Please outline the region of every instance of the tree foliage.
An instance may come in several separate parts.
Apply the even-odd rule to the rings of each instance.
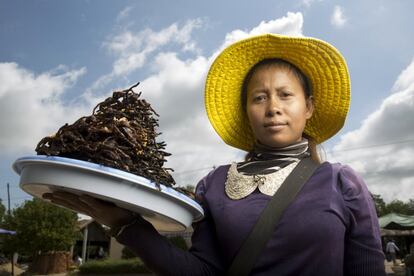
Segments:
[[[414,215],[414,211],[413,209],[414,205],[414,201],[412,200],[411,199],[408,203],[400,200],[394,200],[392,201],[386,205],[386,213],[393,213],[391,212],[407,215]]]
[[[379,217],[384,215],[385,213],[385,211],[386,205],[384,201],[381,197],[380,195],[372,194],[371,195],[372,197],[376,208],[377,216]]]
[[[14,209],[10,215],[6,215],[3,227],[16,231],[16,235],[12,236],[6,236],[3,250],[9,252],[17,252],[21,254],[34,256],[39,253],[43,253],[53,251],[69,250],[75,239],[78,234],[76,227],[77,217],[76,213],[35,198],[22,204],[20,207]]]
[[[4,205],[3,204],[2,199],[0,199],[0,223],[2,223],[5,215],[6,209]]]
[[[414,199],[410,199],[408,202],[404,202],[400,200],[396,199],[388,203],[385,203],[381,196],[379,195],[372,194],[373,201],[374,201],[378,217],[380,217],[390,213],[396,213],[406,215],[414,215]]]

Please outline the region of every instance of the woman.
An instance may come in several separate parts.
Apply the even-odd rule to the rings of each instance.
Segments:
[[[343,125],[349,107],[350,91],[350,81],[345,61],[336,49],[323,41],[311,38],[296,38],[267,34],[240,41],[223,50],[212,65],[207,78],[205,96],[207,113],[214,128],[223,140],[230,145],[249,152],[245,161],[218,167],[197,183],[196,199],[203,207],[206,217],[195,225],[191,248],[188,252],[172,247],[148,222],[125,211],[89,197],[71,198],[66,194],[50,194],[45,196],[58,204],[69,206],[76,202],[76,209],[93,217],[112,228],[118,241],[128,246],[156,273],[162,275],[220,275],[225,274],[264,208],[288,176],[302,159],[309,157],[320,163],[315,144],[323,142],[338,132]],[[380,233],[374,205],[364,182],[347,166],[325,162],[319,166],[284,212],[251,271],[251,275],[384,275],[384,256],[381,249]]]

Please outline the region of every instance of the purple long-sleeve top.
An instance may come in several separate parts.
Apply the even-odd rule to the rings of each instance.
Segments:
[[[286,208],[271,237],[252,270],[250,275],[316,275],[320,276],[329,275],[385,275],[384,262],[377,216],[372,199],[362,179],[348,166],[324,162],[305,184],[293,202]],[[196,198],[205,211],[205,219],[194,224],[194,233],[192,237],[192,247],[187,251],[174,247],[148,223],[142,222],[126,228],[118,238],[119,241],[133,250],[151,270],[160,275],[224,275],[241,245],[248,235],[271,197],[256,191],[245,198],[233,201],[225,194],[224,185],[229,167],[229,165],[219,167],[211,172],[198,183],[196,190]]]

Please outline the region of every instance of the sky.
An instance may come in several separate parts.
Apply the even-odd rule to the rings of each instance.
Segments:
[[[137,89],[160,115],[159,140],[167,143],[166,151],[172,153],[165,166],[175,169],[173,176],[179,186],[194,185],[214,167],[243,159],[245,153],[224,144],[208,122],[204,106],[203,89],[209,66],[220,51],[226,46],[240,39],[263,33],[275,33],[319,38],[335,46],[346,58],[351,78],[351,107],[343,129],[335,136],[321,145],[327,161],[347,164],[362,176],[371,192],[380,195],[387,202],[397,199],[405,201],[414,198],[414,56],[413,1],[394,0],[336,1],[321,0],[265,1],[217,0],[204,1],[166,0],[142,1],[78,0],[46,1],[0,0],[0,198],[7,207],[7,183],[10,183],[10,204],[12,209],[31,197],[19,188],[19,176],[10,168],[18,157],[36,155],[34,149],[41,138],[53,134],[65,123],[72,123],[81,116],[90,115],[94,106],[117,90],[125,89],[140,81]]]

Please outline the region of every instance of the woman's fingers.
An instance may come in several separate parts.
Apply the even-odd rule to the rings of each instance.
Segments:
[[[61,191],[55,191],[57,192],[43,194],[43,198],[48,199],[53,203],[64,206],[70,209],[74,210],[92,217],[99,222],[108,226],[121,225],[128,223],[136,217],[136,214],[126,209],[117,206],[113,203],[90,196],[85,194],[77,195],[72,193]]]
[[[60,205],[92,217],[100,223],[110,226],[117,225],[121,225],[130,221],[134,217],[132,212],[119,207],[112,203],[86,195],[82,194],[78,195],[72,193],[61,191],[55,191],[57,192],[43,194],[43,198],[50,200],[54,204]]]
[[[82,201],[78,195],[71,193],[59,191],[55,191],[57,192],[49,193],[44,193],[43,198],[51,200],[54,204],[62,205],[66,207],[74,210],[79,211],[85,214],[90,215],[94,214],[96,211],[96,206],[91,205],[87,204],[87,202]]]
[[[91,206],[96,206],[96,211],[97,209],[96,215],[103,218],[108,226],[125,224],[129,222],[135,218],[136,214],[130,211],[118,206],[111,202],[106,201],[101,199],[92,197],[88,195],[80,195],[80,199],[86,203]]]
[[[73,205],[75,204],[65,201],[64,201],[57,199],[52,199],[51,202],[58,205],[63,206],[79,213],[82,213],[89,216],[93,216],[92,215],[90,211],[90,210],[78,205]]]
[[[90,216],[91,215],[91,211],[90,208],[89,208],[84,205],[75,203],[67,200],[63,198],[57,197],[56,197],[52,194],[47,194],[49,195],[44,195],[43,197],[50,200],[53,203],[70,209],[76,211]]]
[[[79,205],[83,208],[89,209],[91,213],[96,213],[100,211],[102,206],[91,201],[84,201],[83,199],[83,195],[78,195],[66,192],[60,192],[60,191],[55,193],[58,198],[64,199],[73,203],[77,205]]]
[[[95,207],[95,209],[102,209],[106,207],[114,207],[114,205],[108,202],[103,200],[97,199],[88,195],[83,194],[79,196],[79,200],[80,200],[86,204],[90,205]]]
[[[42,198],[46,199],[50,199],[53,198],[53,194],[51,193],[44,193],[42,196]]]

